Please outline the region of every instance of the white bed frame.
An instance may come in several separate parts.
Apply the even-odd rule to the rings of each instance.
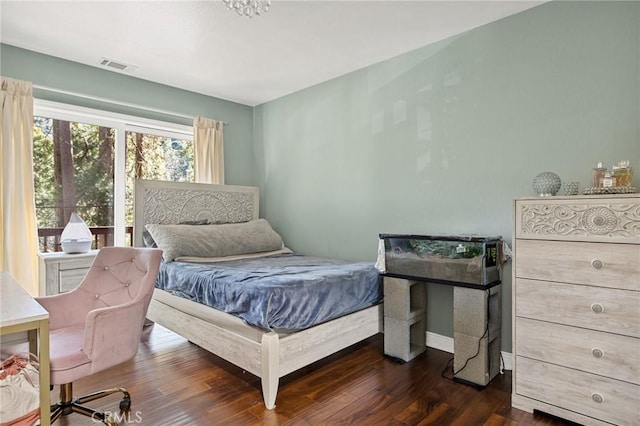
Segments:
[[[147,318],[164,326],[214,354],[261,378],[263,398],[267,410],[275,407],[279,378],[376,334],[382,331],[382,305],[377,305],[295,333],[285,334],[266,332],[246,324],[239,318],[156,289],[148,311]],[[166,182],[137,180],[135,190],[134,246],[142,246],[142,232],[147,223],[173,224],[191,220],[207,219],[227,223],[242,222],[258,218],[258,189],[254,187]]]

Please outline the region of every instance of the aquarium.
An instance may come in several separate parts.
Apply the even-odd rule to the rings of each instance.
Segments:
[[[384,272],[388,275],[417,280],[485,286],[496,284],[500,282],[498,267],[502,244],[501,237],[467,236],[436,236],[414,235],[380,234],[380,238],[384,245]]]

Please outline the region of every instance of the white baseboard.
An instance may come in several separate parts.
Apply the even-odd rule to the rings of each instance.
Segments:
[[[431,332],[426,331],[426,346],[429,347],[440,350],[450,353],[454,354],[454,340],[453,338],[441,335]],[[503,366],[505,370],[512,370],[512,354],[507,352],[502,351],[501,353],[503,362]]]
[[[454,342],[453,338],[441,335],[431,332],[426,331],[426,346],[429,347],[440,350],[450,353],[454,353]]]

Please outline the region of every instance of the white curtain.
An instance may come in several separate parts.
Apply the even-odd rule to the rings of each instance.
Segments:
[[[224,184],[224,173],[223,122],[207,118],[196,116],[194,119],[194,133],[195,165],[194,169],[195,175],[195,182],[203,183]]]
[[[38,296],[38,247],[37,224],[35,210],[33,167],[33,106],[32,83],[8,78],[1,77],[0,90],[1,97],[0,170],[0,270],[10,273],[31,295]]]

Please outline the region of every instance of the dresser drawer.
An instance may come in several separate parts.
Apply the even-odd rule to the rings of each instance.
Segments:
[[[617,244],[569,242],[533,240],[517,240],[516,247],[518,255],[515,261],[515,277],[580,284],[585,284],[605,287],[640,291],[640,246],[627,244]]]
[[[620,425],[640,425],[640,386],[539,361],[529,359],[525,357],[516,356],[517,378],[515,384],[515,393],[592,417],[599,420]]]
[[[558,240],[640,244],[640,197],[637,193],[627,195],[575,197],[551,197],[543,199],[539,198],[517,200],[514,213],[515,223],[515,238],[522,239]]]
[[[559,283],[516,278],[515,313],[516,317],[523,317],[619,334],[634,337],[640,337],[640,292],[609,289],[599,287]]]
[[[640,339],[546,322],[516,317],[516,332],[517,336],[516,355],[524,356],[530,358],[580,370],[640,385]]]

